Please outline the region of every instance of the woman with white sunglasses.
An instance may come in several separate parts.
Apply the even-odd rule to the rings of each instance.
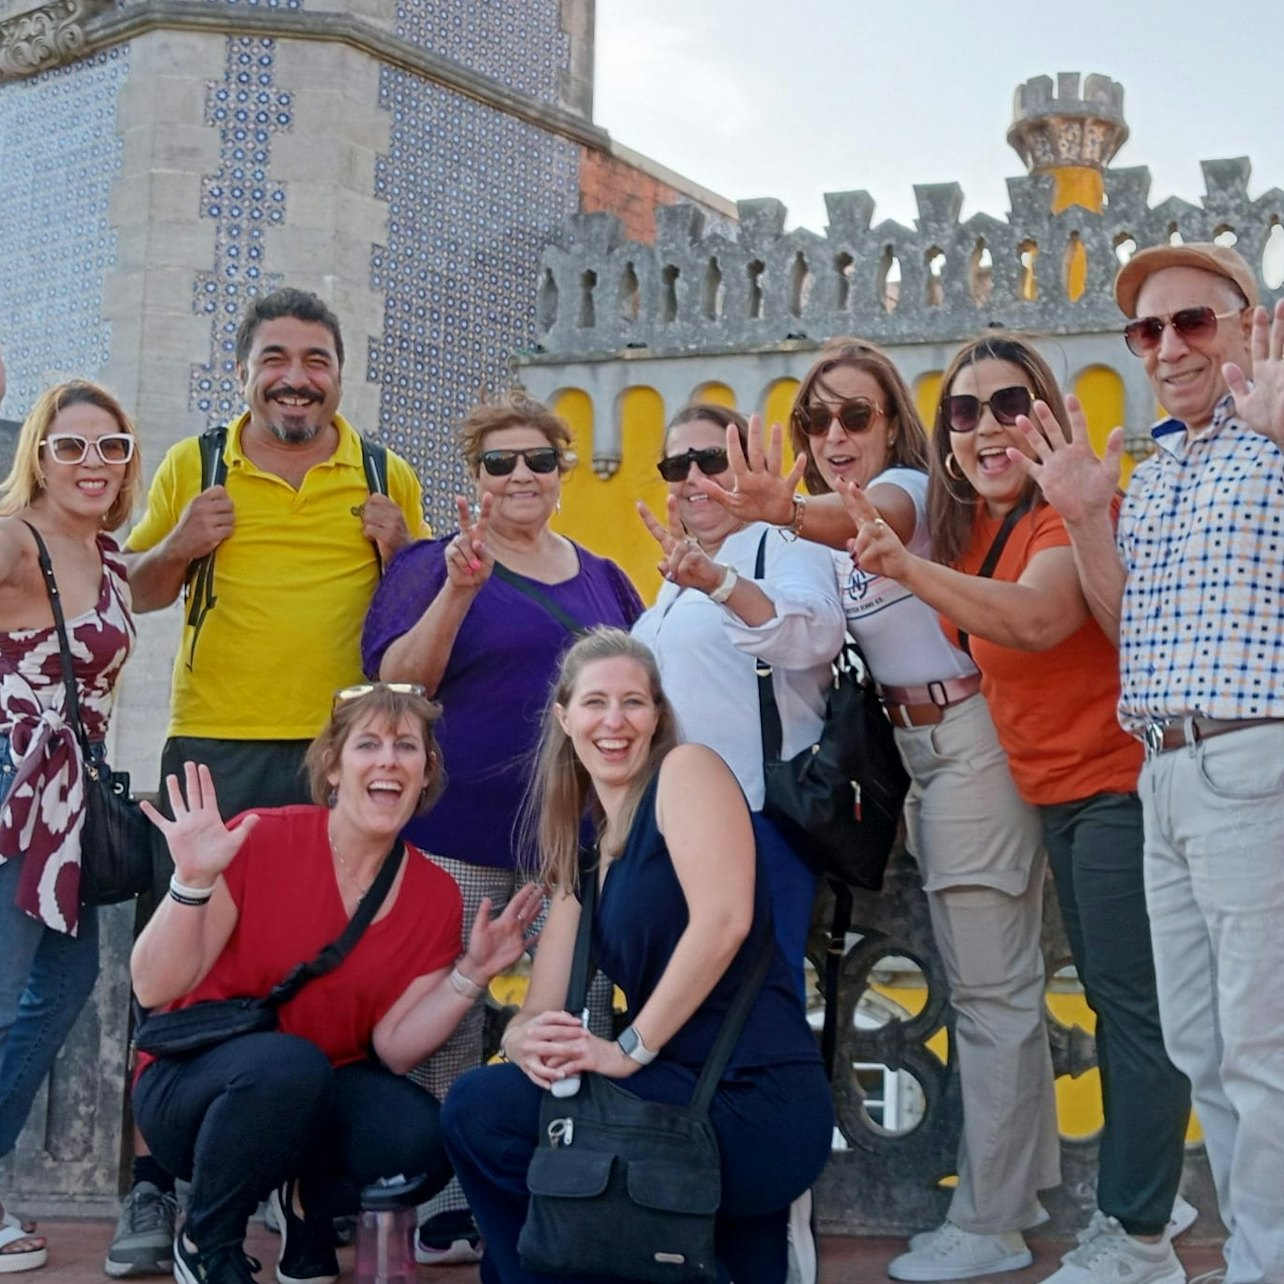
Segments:
[[[47,546],[66,621],[81,714],[92,755],[100,759],[117,682],[134,640],[130,600],[117,545],[108,533],[124,523],[138,498],[141,469],[132,422],[116,400],[92,382],[72,381],[45,391],[20,430],[13,466],[0,488],[0,824],[0,1159],[12,1152],[35,1095],[92,989],[98,972],[97,908],[78,904],[80,845],[86,767],[75,729],[66,720],[66,695],[58,636],[38,552],[38,539]],[[47,1261],[45,1241],[0,1208],[0,1274],[37,1268]]]

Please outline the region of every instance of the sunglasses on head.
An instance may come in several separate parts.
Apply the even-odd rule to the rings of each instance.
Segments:
[[[725,472],[729,467],[729,458],[726,449],[721,447],[710,447],[699,449],[692,448],[682,453],[663,458],[657,465],[659,473],[666,482],[673,483],[683,482],[688,476],[691,464],[695,463],[703,475],[712,476]]]
[[[1204,343],[1212,338],[1220,321],[1238,315],[1242,308],[1218,314],[1208,305],[1182,309],[1166,317],[1152,316],[1138,318],[1125,325],[1123,333],[1127,347],[1135,356],[1142,357],[1157,349],[1161,342],[1164,329],[1170,325],[1177,336],[1185,342]]]
[[[378,691],[387,691],[395,694],[412,695],[421,698],[427,698],[426,688],[422,684],[407,682],[374,682],[348,686],[335,692],[332,705],[332,713],[342,704],[348,701],[359,699]]]
[[[1004,426],[1013,426],[1020,415],[1030,416],[1033,403],[1033,394],[1024,386],[1011,386],[995,390],[988,400],[982,400],[975,396],[967,394],[948,395],[943,401],[944,417],[951,431],[958,433],[968,433],[977,429],[984,408],[988,407],[998,423]]]
[[[107,434],[95,439],[88,439],[78,434],[68,433],[60,433],[47,436],[42,443],[51,458],[60,464],[79,465],[85,461],[91,446],[103,464],[125,464],[132,458],[135,446],[134,438],[126,433]]]
[[[819,436],[827,433],[833,420],[837,420],[846,432],[856,434],[866,432],[884,411],[867,398],[855,397],[835,403],[818,401],[793,409],[793,420],[798,429],[807,436]]]
[[[496,449],[483,452],[480,456],[480,466],[490,476],[507,476],[514,472],[520,456],[530,471],[537,474],[548,474],[557,470],[560,460],[559,451],[553,445],[527,449]]]

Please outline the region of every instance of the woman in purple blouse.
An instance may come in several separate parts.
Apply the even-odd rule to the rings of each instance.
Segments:
[[[485,896],[500,910],[517,886],[519,811],[525,798],[543,713],[563,653],[578,633],[600,624],[629,629],[643,605],[623,570],[552,531],[548,524],[560,500],[561,477],[574,464],[569,427],[540,402],[516,394],[473,408],[462,425],[462,453],[476,484],[478,507],[474,522],[467,500],[459,497],[460,530],[450,536],[405,547],[392,563],[371,604],[362,639],[364,670],[373,679],[420,682],[445,710],[437,730],[449,783],[432,812],[411,821],[404,835],[456,878],[463,895],[467,923]],[[435,1201],[420,1233],[419,1260],[432,1263],[476,1260],[477,1231],[455,1183]],[[479,1004],[433,1059],[411,1074],[440,1099],[458,1075],[482,1062],[482,1008]]]

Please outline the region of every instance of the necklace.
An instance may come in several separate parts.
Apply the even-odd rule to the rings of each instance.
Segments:
[[[363,886],[355,877],[335,844],[332,833],[327,825],[327,835],[331,851],[342,871],[352,885],[363,896],[369,892],[369,885]]]

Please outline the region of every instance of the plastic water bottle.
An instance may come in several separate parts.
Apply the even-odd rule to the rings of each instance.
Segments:
[[[392,1178],[384,1178],[362,1189],[356,1236],[355,1284],[416,1284],[416,1268],[414,1242],[417,1226],[416,1206],[425,1180],[422,1175],[409,1180],[399,1175]]]
[[[560,1099],[572,1097],[578,1094],[581,1086],[581,1079],[579,1075],[572,1075],[552,1083],[550,1090],[553,1097]],[[581,1024],[586,1031],[589,1027],[589,1010],[586,1006],[581,1013]]]

